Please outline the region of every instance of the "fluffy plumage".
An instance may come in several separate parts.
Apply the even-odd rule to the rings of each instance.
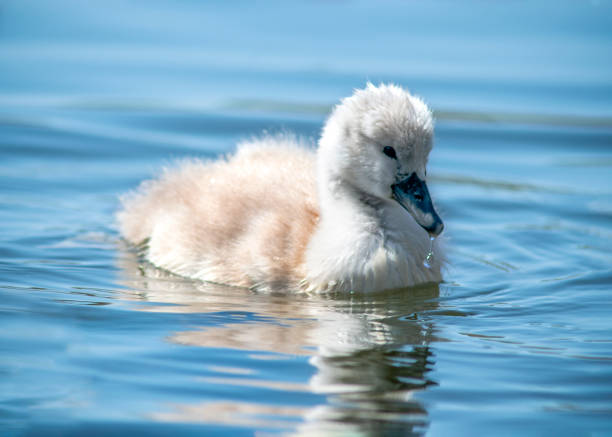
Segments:
[[[400,204],[394,197],[392,186],[409,175],[424,181],[427,159],[432,146],[433,123],[430,111],[422,101],[395,85],[369,86],[338,104],[327,121],[316,152],[293,137],[268,137],[241,144],[235,154],[227,159],[213,162],[189,161],[165,172],[159,179],[144,182],[139,189],[123,198],[123,207],[118,216],[121,233],[131,243],[144,245],[146,258],[155,265],[187,277],[262,290],[345,291],[369,292],[441,280],[439,246],[431,269],[422,266],[429,249],[428,229],[437,235],[443,227],[435,211]],[[396,160],[382,153],[385,146],[394,148]]]

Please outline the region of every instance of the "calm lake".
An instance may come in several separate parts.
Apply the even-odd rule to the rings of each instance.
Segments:
[[[9,0],[0,3],[0,435],[243,435],[336,436],[423,435],[432,436],[612,436],[612,4],[609,0],[506,2],[333,1],[260,2]],[[430,191],[445,222],[449,262],[441,284],[370,295],[269,295],[177,278],[142,263],[118,235],[114,219],[119,196],[182,157],[214,158],[233,152],[236,142],[267,132],[293,132],[316,141],[330,108],[367,82],[396,82],[424,98],[436,112],[436,144],[429,163]]]

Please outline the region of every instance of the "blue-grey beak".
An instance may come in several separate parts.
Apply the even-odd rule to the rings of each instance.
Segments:
[[[418,178],[417,174],[413,172],[410,176],[391,186],[394,199],[414,217],[415,221],[427,231],[432,236],[437,236],[443,232],[444,225],[441,219],[435,210],[431,200],[427,186],[425,182]]]

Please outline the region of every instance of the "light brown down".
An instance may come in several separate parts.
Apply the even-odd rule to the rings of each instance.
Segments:
[[[315,154],[312,149],[296,143],[295,139],[276,137],[250,142],[229,159],[207,163],[199,160],[185,161],[175,168],[167,170],[159,179],[144,182],[137,190],[122,198],[123,208],[118,217],[122,235],[133,244],[145,244],[146,258],[156,265],[184,276],[247,287],[264,286],[269,289],[297,288],[300,284],[290,282],[304,277],[303,264],[306,247],[319,217],[315,176]]]

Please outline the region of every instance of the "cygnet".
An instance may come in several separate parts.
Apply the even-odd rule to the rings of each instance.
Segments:
[[[433,121],[431,112],[423,101],[398,86],[369,84],[338,104],[327,119],[316,150],[291,135],[265,137],[240,144],[234,156],[210,162],[194,160],[183,162],[154,180],[143,182],[139,188],[123,197],[118,219],[121,233],[126,240],[142,248],[144,257],[156,266],[190,278],[265,291],[344,292],[369,292],[408,287],[427,282],[440,282],[443,256],[437,239],[434,245],[434,258],[428,257],[431,238],[439,235],[445,227],[433,205],[426,183],[426,166],[433,143]]]

